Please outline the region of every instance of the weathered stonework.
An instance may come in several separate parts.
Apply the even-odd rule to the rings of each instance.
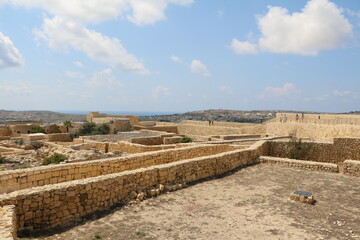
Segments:
[[[315,142],[311,143],[311,148],[306,158],[301,160],[307,160],[319,162],[324,162],[337,164],[342,163],[347,159],[360,159],[360,138],[335,138],[332,143],[323,143]],[[271,141],[267,142],[269,151],[268,155],[275,157],[287,158],[289,150],[288,141]]]
[[[345,160],[343,166],[343,173],[346,174],[360,177],[360,161],[350,160]]]
[[[216,154],[223,152],[239,149],[239,147],[226,145],[197,145],[184,148],[165,150],[149,153],[134,154],[129,156],[112,158],[75,163],[64,164],[30,168],[4,172],[0,172],[0,194],[33,187],[42,186],[49,184],[53,184],[80,179],[115,173],[145,167],[164,164],[177,161]]]
[[[334,172],[339,172],[339,169],[337,164],[325,163],[316,162],[312,161],[306,161],[291,159],[285,158],[281,158],[265,156],[261,156],[260,158],[260,162],[263,163],[273,164],[278,165],[283,165],[291,167],[301,168],[302,169],[319,171]]]
[[[16,221],[15,206],[13,205],[8,205],[6,206],[0,207],[0,239],[3,240],[11,240],[16,239]]]
[[[42,230],[60,226],[68,225],[81,217],[98,210],[102,210],[130,196],[131,192],[145,192],[152,189],[159,184],[163,185],[196,181],[208,177],[219,175],[239,167],[245,166],[251,164],[258,163],[258,156],[263,155],[266,151],[266,146],[263,142],[259,142],[248,149],[242,150],[235,150],[223,153],[207,156],[173,162],[161,164],[144,168],[141,163],[141,168],[133,170],[82,179],[17,191],[7,194],[0,195],[0,206],[12,204],[16,205],[17,211],[17,223],[20,229],[27,229],[31,230],[42,229]]]

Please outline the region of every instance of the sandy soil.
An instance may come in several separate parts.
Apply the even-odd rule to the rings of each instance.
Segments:
[[[178,191],[169,193],[138,203],[134,203],[118,208],[111,213],[93,220],[89,220],[78,225],[69,230],[49,236],[43,236],[35,239],[110,239],[114,240],[121,239],[217,239],[320,239],[360,239],[360,178],[331,173],[317,172],[267,165],[258,165],[240,170],[231,175],[222,178],[200,183]],[[295,190],[312,191],[318,203],[314,205],[291,201],[288,196]]]

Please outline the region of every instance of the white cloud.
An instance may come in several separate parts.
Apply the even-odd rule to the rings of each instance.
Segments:
[[[166,96],[167,96],[171,95],[170,88],[168,88],[160,86],[156,86],[156,87],[152,89],[152,98],[154,99],[158,99],[161,95]]]
[[[117,38],[111,38],[103,35],[95,31],[85,28],[82,24],[59,17],[55,17],[52,19],[45,19],[41,30],[36,30],[35,33],[39,39],[43,39],[48,42],[49,47],[60,50],[65,50],[70,46],[84,53],[93,60],[109,64],[112,68],[135,73],[145,74],[149,74],[149,72],[137,58],[128,52]]]
[[[269,6],[269,10],[267,14],[259,18],[258,23],[261,32],[263,36],[259,39],[259,45],[263,50],[276,53],[288,53],[304,55],[317,55],[319,51],[324,50],[334,49],[342,46],[346,41],[352,37],[352,26],[342,14],[343,11],[334,4],[328,0],[310,0],[302,10],[302,12],[295,12],[290,15],[287,9],[280,7],[273,7]]]
[[[343,91],[335,90],[333,90],[333,95],[338,96],[345,96],[350,95],[351,92],[347,90]]]
[[[78,78],[80,79],[85,77],[85,74],[84,74],[80,72],[66,71],[66,75],[71,78]]]
[[[243,42],[240,41],[235,38],[234,39],[233,38],[230,46],[232,50],[233,49],[234,52],[241,55],[244,54],[257,54],[258,50],[257,49],[257,45],[255,44],[253,44],[247,41],[243,41]]]
[[[270,87],[270,86],[265,89],[266,92],[273,95],[278,96],[283,96],[288,95],[293,92],[295,92],[297,91],[293,83],[285,83],[284,86],[279,88],[275,87]]]
[[[23,65],[24,61],[22,56],[19,51],[14,45],[10,38],[6,36],[1,32],[0,33],[0,69],[14,67],[19,67]]]
[[[225,92],[230,95],[234,93],[233,92],[231,88],[232,87],[225,86],[221,86],[220,85],[219,90]]]
[[[3,82],[0,86],[0,95],[3,96],[11,96],[11,97],[19,95],[27,95],[32,93],[32,90],[31,85],[29,82],[21,81],[16,81],[12,82]]]
[[[178,63],[182,63],[182,59],[174,55],[172,55],[171,58],[171,60]]]
[[[85,83],[86,86],[91,87],[109,87],[107,88],[116,87],[121,87],[122,85],[123,84],[118,81],[117,81],[115,77],[112,73],[112,70],[108,68],[109,69],[104,69],[103,71],[94,73],[92,77],[88,80]]]
[[[197,73],[203,75],[201,76],[207,77],[211,76],[211,74],[207,68],[206,65],[205,65],[199,60],[193,60],[191,64],[190,65],[191,70],[193,73]]]
[[[51,14],[68,18],[76,21],[85,22],[90,22],[94,23],[126,16],[127,19],[139,25],[152,24],[165,18],[164,12],[169,3],[185,6],[191,4],[194,0],[113,0],[73,0],[69,1],[59,0],[8,0],[7,2],[17,6],[22,6],[30,8],[42,8]]]
[[[76,61],[72,63],[74,64],[74,65],[78,67],[84,67],[84,64],[79,61]]]

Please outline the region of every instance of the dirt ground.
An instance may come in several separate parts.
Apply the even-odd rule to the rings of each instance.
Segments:
[[[70,239],[74,240],[107,239],[115,240],[126,239],[194,239],[198,240],[205,239],[227,240],[238,239],[360,239],[360,178],[333,173],[316,172],[262,164],[242,169],[225,177],[200,183],[186,188],[137,203],[133,203],[119,208],[106,216],[84,222],[67,231],[48,236],[43,236],[34,239]],[[317,201],[314,205],[291,201],[288,196],[295,190],[312,191]]]

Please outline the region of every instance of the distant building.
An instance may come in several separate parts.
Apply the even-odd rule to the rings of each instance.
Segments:
[[[109,124],[111,130],[110,131],[111,133],[115,133],[119,131],[129,131],[133,130],[134,125],[138,125],[138,117],[133,115],[110,115],[97,112],[90,112],[87,116],[87,121],[91,123],[93,123],[100,124],[105,123]]]

